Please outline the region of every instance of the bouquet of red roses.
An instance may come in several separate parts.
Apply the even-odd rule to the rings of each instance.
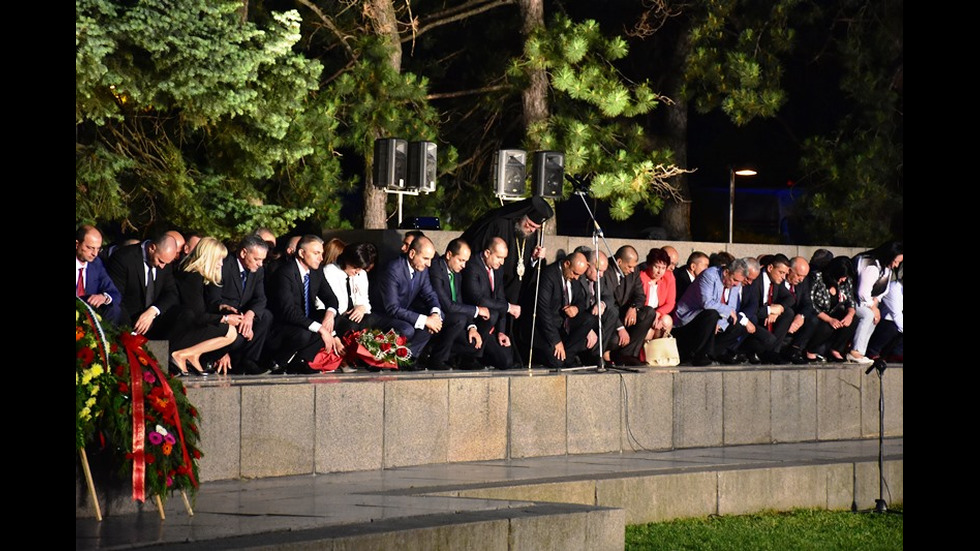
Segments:
[[[349,332],[343,339],[349,361],[361,360],[369,365],[381,368],[397,369],[410,363],[412,355],[406,344],[407,338],[391,329],[386,333],[376,329],[364,329],[356,332]]]

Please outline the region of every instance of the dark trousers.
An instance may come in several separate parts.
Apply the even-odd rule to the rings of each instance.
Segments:
[[[774,355],[779,353],[784,339],[794,318],[795,314],[792,310],[787,310],[776,319],[771,329],[766,327],[763,321],[756,323],[756,332],[753,334],[748,334],[745,338],[740,349],[746,352],[762,355]]]
[[[630,339],[629,344],[623,347],[618,346],[618,337],[616,330],[617,323],[611,325],[613,341],[609,348],[614,351],[620,356],[638,357],[643,346],[648,331],[656,320],[656,312],[652,307],[645,306],[637,310],[636,324],[625,327]],[[626,314],[623,310],[622,314]]]
[[[694,318],[684,325],[674,327],[671,334],[676,338],[681,361],[686,363],[711,356],[714,352],[714,340],[715,332],[720,316],[717,311],[708,309],[702,311]]]
[[[466,316],[459,314],[446,313],[440,332],[431,336],[427,350],[430,360],[436,362],[447,362],[452,354],[454,346],[460,341],[464,339],[468,320]]]
[[[867,357],[875,357],[889,354],[903,342],[903,333],[899,331],[898,327],[893,321],[882,319],[875,328],[866,350]]]
[[[857,327],[857,323],[856,319],[848,326],[836,330],[827,323],[816,318],[811,337],[805,349],[808,353],[825,354],[830,350],[836,350],[842,355],[848,351],[855,332]]]

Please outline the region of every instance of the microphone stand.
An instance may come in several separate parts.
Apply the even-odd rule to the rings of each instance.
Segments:
[[[602,278],[599,274],[598,265],[599,252],[598,241],[601,238],[607,251],[608,264],[614,265],[617,271],[621,272],[619,266],[615,263],[609,246],[604,237],[601,227],[592,212],[585,198],[587,192],[583,189],[577,189],[574,193],[580,197],[593,223],[593,244],[594,266],[597,275],[596,304],[598,320],[598,339],[599,357],[598,364],[595,368],[596,372],[602,373],[610,369],[629,372],[639,372],[638,369],[610,365],[607,366],[604,357],[604,339],[602,320]],[[592,367],[574,367],[558,370],[565,371],[592,369]],[[566,175],[569,180],[580,185],[584,183],[581,179],[576,180]]]
[[[874,361],[867,369],[865,373],[866,375],[870,374],[872,370],[876,370],[879,381],[879,430],[878,463],[879,485],[879,497],[875,501],[874,513],[881,513],[894,512],[888,510],[887,503],[884,498],[884,493],[885,481],[883,473],[883,445],[884,423],[884,405],[883,374],[888,365],[880,358]]]

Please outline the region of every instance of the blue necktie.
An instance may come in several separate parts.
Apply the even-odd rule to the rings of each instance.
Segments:
[[[304,306],[305,314],[308,318],[310,315],[310,303],[309,299],[310,285],[310,273],[305,273],[303,280],[303,288]]]
[[[248,271],[246,270],[242,270],[241,275],[241,279],[243,292],[246,286],[247,277]]]

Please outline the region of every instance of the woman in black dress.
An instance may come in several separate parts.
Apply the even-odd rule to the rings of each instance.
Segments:
[[[237,313],[217,313],[209,311],[209,305],[219,304],[221,296],[221,275],[223,261],[227,255],[227,248],[213,237],[203,237],[190,255],[182,261],[175,276],[180,298],[180,310],[174,333],[171,337],[171,365],[176,368],[175,375],[184,376],[188,374],[187,364],[194,368],[194,372],[199,375],[207,374],[200,362],[201,355],[208,352],[218,351],[231,345],[236,339],[236,326],[242,322],[242,316]]]

